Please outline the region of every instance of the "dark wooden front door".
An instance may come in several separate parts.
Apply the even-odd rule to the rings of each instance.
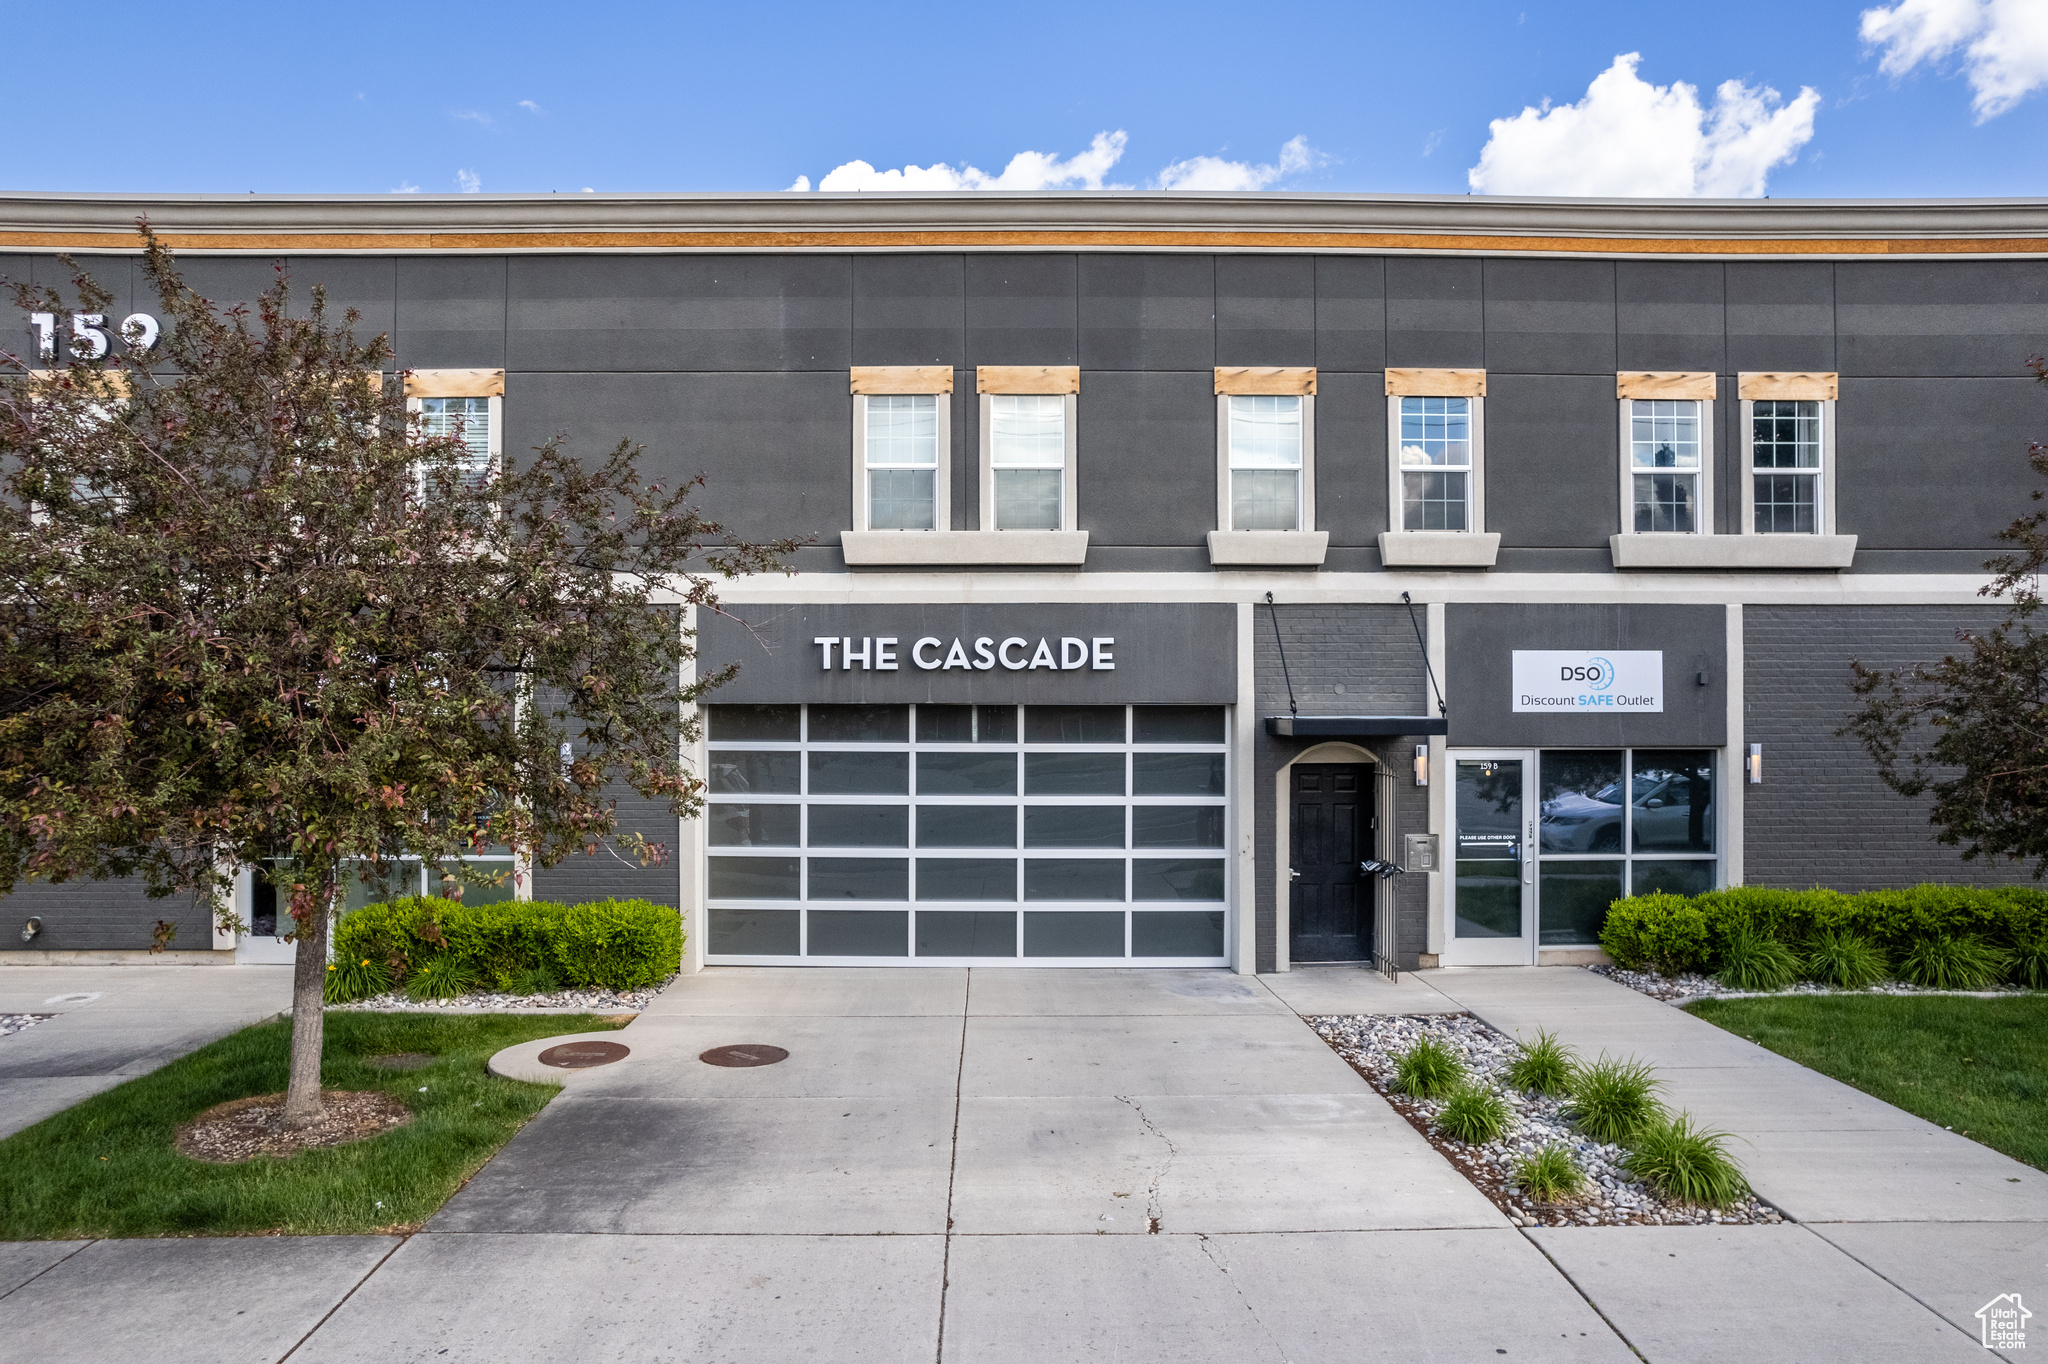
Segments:
[[[1296,962],[1361,961],[1371,958],[1374,880],[1361,873],[1359,862],[1370,853],[1373,824],[1371,766],[1363,764],[1296,764],[1291,770],[1290,959]]]

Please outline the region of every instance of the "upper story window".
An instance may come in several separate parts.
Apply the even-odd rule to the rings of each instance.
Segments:
[[[981,398],[982,468],[981,526],[985,529],[1004,531],[1061,531],[1074,529],[1075,433],[1079,380],[1078,367],[1022,366],[981,366],[976,375]]]
[[[1314,527],[1313,415],[1315,371],[1311,369],[1217,369],[1216,377],[1219,407],[1219,529],[1226,531],[1305,531]]]
[[[407,407],[419,415],[422,434],[434,438],[456,438],[465,452],[456,459],[455,476],[473,488],[489,480],[502,458],[504,370],[413,370],[404,378]],[[422,485],[428,486],[423,470]]]
[[[1475,532],[1484,530],[1481,430],[1485,389],[1485,371],[1396,369],[1386,371],[1390,458],[1390,532]]]
[[[950,396],[953,371],[944,367],[856,367],[852,372],[855,415],[855,530],[945,530],[949,521]]]
[[[879,395],[868,398],[866,405],[866,463],[870,529],[937,529],[936,491],[939,459],[938,402],[936,395]]]
[[[1740,375],[1739,388],[1749,468],[1745,471],[1743,531],[1754,534],[1793,535],[1833,535],[1833,411],[1838,382],[1834,374],[1761,373]]]
[[[1401,471],[1401,528],[1405,530],[1465,531],[1471,528],[1469,509],[1473,466],[1472,399],[1461,397],[1403,397],[1399,400],[1399,460]]]
[[[1228,398],[1232,530],[1297,530],[1302,522],[1302,481],[1304,466],[1303,399],[1297,396],[1232,396]]]
[[[1712,374],[1674,373],[1628,373],[1617,375],[1617,391],[1622,411],[1622,494],[1624,531],[1641,534],[1711,534],[1711,412],[1716,380]]]

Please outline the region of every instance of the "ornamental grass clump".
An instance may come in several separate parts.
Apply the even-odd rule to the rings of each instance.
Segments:
[[[2013,983],[2035,989],[2048,988],[2048,936],[2022,940],[2011,953],[2010,977]]]
[[[464,995],[476,987],[477,978],[466,962],[452,955],[443,955],[431,959],[409,978],[406,987],[409,994],[416,1000],[451,999]]]
[[[1972,991],[1986,989],[1996,984],[2006,975],[2009,954],[1976,940],[1943,934],[1923,941],[1910,948],[1901,958],[1897,972],[1901,979],[1927,988]]]
[[[562,988],[561,982],[549,966],[544,964],[516,971],[506,983],[506,992],[519,996],[547,995],[559,992]]]
[[[1661,1087],[1650,1066],[1635,1059],[1613,1060],[1603,1055],[1597,1062],[1575,1069],[1568,1092],[1568,1116],[1585,1134],[1601,1142],[1626,1142],[1635,1132],[1663,1114],[1655,1095]]]
[[[1393,1088],[1400,1093],[1423,1099],[1441,1098],[1456,1089],[1465,1079],[1465,1069],[1462,1062],[1446,1043],[1425,1033],[1398,1061]]]
[[[1744,991],[1773,991],[1783,989],[1799,977],[1802,964],[1798,956],[1783,943],[1746,923],[1739,923],[1731,930],[1722,946],[1716,979],[1728,988]]]
[[[1522,1044],[1518,1055],[1505,1072],[1508,1082],[1525,1091],[1548,1095],[1560,1095],[1567,1092],[1575,1060],[1574,1053],[1548,1030],[1539,1030],[1535,1042]]]
[[[1577,1193],[1585,1185],[1585,1176],[1564,1146],[1552,1144],[1517,1158],[1512,1168],[1514,1183],[1530,1198],[1541,1203],[1553,1203]]]
[[[1661,1115],[1638,1130],[1630,1141],[1631,1150],[1621,1163],[1626,1172],[1647,1182],[1668,1198],[1711,1208],[1728,1207],[1751,1192],[1737,1164],[1725,1151],[1727,1134],[1698,1127],[1687,1112],[1673,1117]]]
[[[1889,966],[1882,950],[1868,938],[1852,932],[1831,930],[1820,933],[1804,953],[1807,977],[1822,984],[1849,990],[1865,989],[1886,978]]]
[[[346,1003],[384,993],[391,988],[391,974],[384,965],[368,958],[356,959],[345,958],[328,966],[323,989],[324,1000],[328,1003]]]
[[[1439,1130],[1452,1139],[1473,1144],[1495,1140],[1505,1132],[1510,1118],[1508,1107],[1496,1091],[1468,1082],[1452,1092],[1436,1120]]]

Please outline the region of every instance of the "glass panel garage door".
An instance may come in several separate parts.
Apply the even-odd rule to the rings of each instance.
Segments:
[[[945,964],[1224,964],[1228,733],[1222,706],[915,706],[814,704],[805,706],[711,706],[707,709],[707,960],[726,963]]]

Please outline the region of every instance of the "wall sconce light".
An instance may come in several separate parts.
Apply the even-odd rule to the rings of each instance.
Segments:
[[[1763,784],[1763,747],[1761,743],[1753,743],[1748,746],[1747,769],[1747,784],[1758,785]]]
[[[1413,763],[1414,783],[1416,787],[1427,787],[1429,783],[1429,750],[1426,744],[1415,745],[1415,754]]]
[[[26,921],[21,931],[21,939],[25,942],[33,941],[43,930],[43,923],[39,916],[30,916]]]

